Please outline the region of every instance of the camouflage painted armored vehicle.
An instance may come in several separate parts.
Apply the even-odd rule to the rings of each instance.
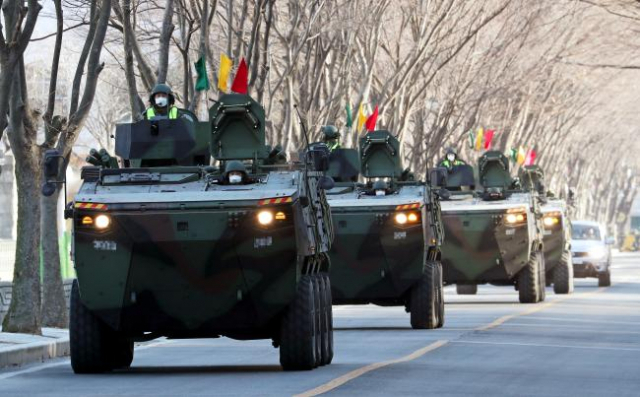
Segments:
[[[545,271],[542,239],[539,222],[535,212],[536,202],[531,194],[520,190],[513,190],[514,182],[510,175],[508,159],[501,152],[489,151],[479,158],[478,172],[481,188],[476,190],[473,167],[467,165],[453,166],[447,182],[447,188],[451,193],[449,198],[441,202],[446,239],[442,247],[442,261],[445,284],[456,284],[459,294],[476,294],[478,284],[513,285],[519,292],[519,300],[523,303],[534,303],[544,300],[545,288]]]
[[[440,328],[444,322],[444,309],[440,246],[443,234],[441,228],[439,203],[435,195],[424,182],[415,181],[412,175],[401,167],[398,140],[387,131],[370,132],[359,140],[360,151],[353,149],[336,149],[331,154],[331,164],[329,174],[336,180],[336,186],[327,192],[332,214],[336,236],[330,253],[331,263],[330,273],[334,304],[374,304],[386,306],[405,306],[410,315],[412,328],[425,329]],[[357,183],[360,175],[364,183]]]
[[[542,169],[536,165],[522,167],[519,173],[520,184],[524,190],[537,193],[541,202],[539,207],[542,218],[544,251],[547,285],[553,284],[554,292],[558,294],[565,294],[572,293],[574,288],[572,259],[571,252],[571,227],[568,208],[564,200],[554,198],[554,195],[547,191],[544,182],[544,174]]]
[[[210,122],[202,123],[183,119],[145,121],[117,127],[116,153],[128,167],[120,168],[85,167],[82,174],[84,181],[68,212],[74,223],[74,258],[78,281],[73,285],[70,320],[71,364],[76,373],[100,372],[129,367],[133,357],[133,342],[158,338],[212,338],[223,336],[242,340],[271,338],[280,350],[280,362],[285,370],[309,369],[332,362],[333,352],[332,319],[328,256],[333,234],[329,208],[322,188],[331,181],[321,172],[328,167],[328,151],[318,148],[306,151],[302,166],[272,164],[273,151],[265,144],[265,117],[263,108],[247,95],[230,94],[222,97],[210,110]],[[210,155],[218,166],[210,166]]]

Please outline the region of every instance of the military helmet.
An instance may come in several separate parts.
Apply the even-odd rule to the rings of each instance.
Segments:
[[[246,174],[246,169],[244,165],[241,161],[236,160],[232,160],[227,163],[225,167],[224,176],[227,177],[230,172],[241,172]]]
[[[331,125],[326,125],[321,127],[321,131],[324,135],[324,140],[336,139],[340,137],[340,134],[338,130],[335,126]]]
[[[446,149],[445,156],[449,154],[453,154],[457,157],[458,154],[456,149],[453,147],[449,147]]]
[[[153,103],[153,99],[155,95],[159,93],[163,93],[167,95],[169,98],[169,104],[173,104],[175,100],[175,98],[172,90],[170,86],[166,84],[160,83],[161,84],[156,84],[151,92],[149,100]]]
[[[373,190],[387,190],[388,186],[386,182],[382,180],[377,180],[379,181],[375,181],[373,185]]]

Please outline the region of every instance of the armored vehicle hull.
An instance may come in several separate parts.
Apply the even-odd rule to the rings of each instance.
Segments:
[[[100,372],[129,366],[133,357],[133,342],[162,337],[179,338],[228,337],[239,339],[271,339],[280,350],[280,362],[285,370],[311,369],[331,362],[333,355],[332,313],[328,254],[333,236],[330,213],[322,185],[331,182],[322,175],[329,158],[326,148],[306,149],[302,164],[283,164],[281,155],[265,145],[264,110],[247,95],[224,95],[210,111],[210,123],[195,123],[193,119],[154,120],[119,126],[116,135],[116,153],[121,156],[124,168],[117,168],[117,162],[83,169],[83,183],[69,210],[74,223],[74,259],[78,280],[73,287],[70,321],[71,363],[75,373]],[[208,166],[210,154],[219,166]],[[208,142],[210,153],[202,150],[202,142]]]
[[[542,249],[542,243],[538,238],[537,221],[531,209],[531,196],[526,193],[514,193],[508,199],[496,201],[484,201],[469,195],[456,196],[451,200],[442,202],[441,207],[446,239],[442,247],[442,260],[445,284],[457,284],[459,294],[474,294],[478,284],[513,285],[519,289],[521,302],[536,302],[543,299],[540,291],[544,289],[544,259]],[[510,223],[507,219],[515,221]]]
[[[371,132],[361,138],[359,153],[352,149],[342,149],[332,153],[332,168],[340,181],[338,186],[327,192],[335,231],[335,239],[330,251],[333,304],[369,304],[405,306],[410,315],[412,328],[430,329],[442,327],[444,323],[444,307],[441,264],[439,249],[442,237],[439,202],[428,186],[409,177],[408,170],[402,171],[398,154],[399,141],[387,131],[382,130]],[[354,183],[360,170],[363,178],[377,178],[375,182],[370,180],[365,184]]]
[[[541,206],[541,211],[543,215],[543,238],[546,273],[546,280],[548,285],[553,284],[555,293],[561,294],[565,294],[573,292],[573,269],[570,240],[571,232],[571,226],[567,214],[565,202],[561,200],[551,200]]]

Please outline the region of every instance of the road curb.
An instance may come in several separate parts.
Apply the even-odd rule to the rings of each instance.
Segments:
[[[0,351],[0,369],[10,367],[14,367],[36,362],[42,362],[49,359],[68,356],[70,351],[70,347],[69,338],[61,338],[46,342],[38,342],[18,345],[14,347],[4,348]]]

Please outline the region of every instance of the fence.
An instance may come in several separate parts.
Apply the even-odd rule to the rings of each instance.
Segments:
[[[0,281],[12,281],[15,260],[16,240],[0,240]],[[70,257],[71,237],[69,232],[65,232],[60,236],[59,245],[61,268],[61,274],[64,279],[76,277]],[[41,250],[40,255],[40,261],[41,275],[43,263]]]

